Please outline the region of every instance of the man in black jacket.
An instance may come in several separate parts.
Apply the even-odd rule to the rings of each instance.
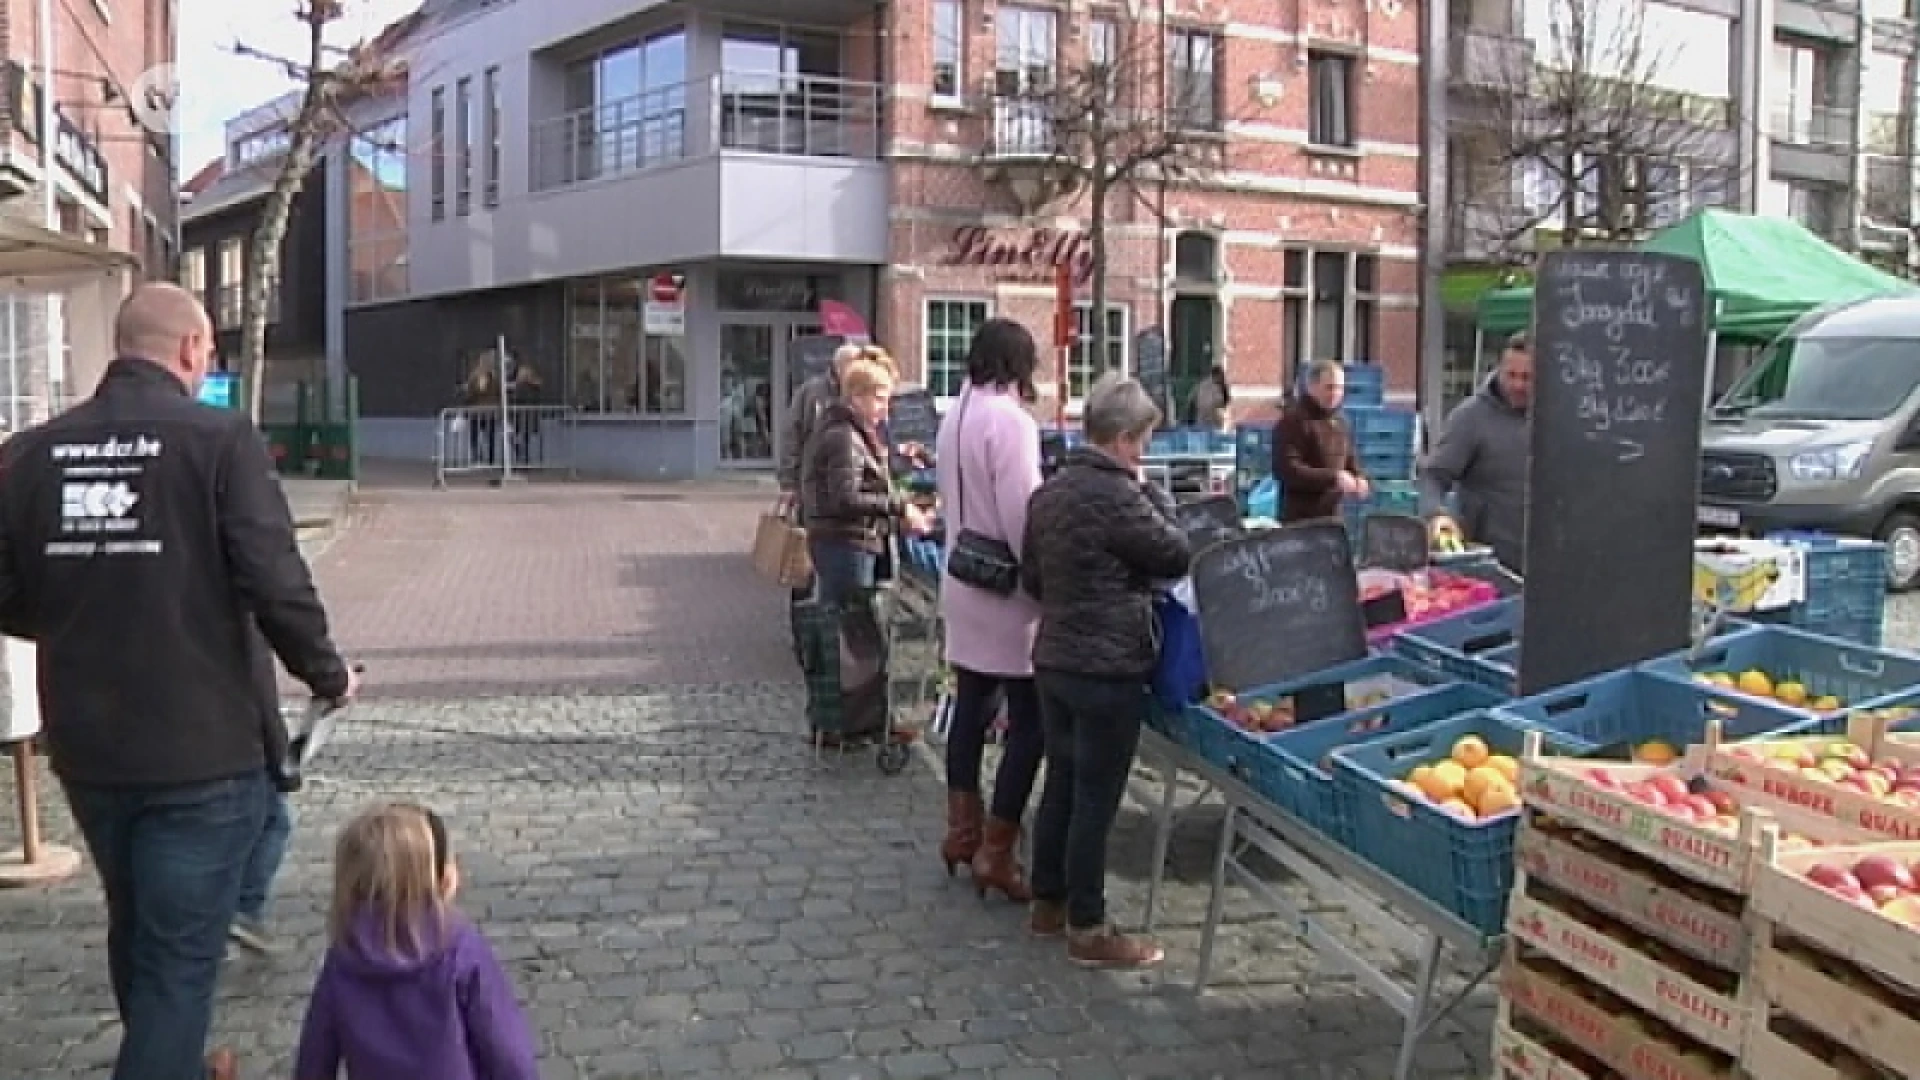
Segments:
[[[215,985],[249,852],[264,828],[275,793],[269,775],[286,750],[266,656],[254,628],[292,673],[321,698],[346,699],[358,681],[335,648],[269,456],[245,414],[198,405],[193,396],[212,363],[212,327],[196,299],[176,285],[148,284],[126,299],[115,322],[115,359],[91,400],[0,446],[0,623],[38,645],[38,686],[51,765],[63,786],[107,895],[110,976],[124,1032],[112,1080],[200,1080],[209,1074],[206,1053]],[[215,1055],[230,1070],[231,1054]]]

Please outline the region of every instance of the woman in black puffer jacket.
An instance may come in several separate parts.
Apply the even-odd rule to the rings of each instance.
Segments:
[[[1156,964],[1164,952],[1149,940],[1122,935],[1109,923],[1105,900],[1106,847],[1150,704],[1149,682],[1158,657],[1153,584],[1186,576],[1192,553],[1166,493],[1141,479],[1144,450],[1162,414],[1138,382],[1124,378],[1094,387],[1083,414],[1087,446],[1071,451],[1061,469],[1030,498],[1021,562],[1023,584],[1042,609],[1032,660],[1045,728],[1046,779],[1034,831],[1030,930],[1041,935],[1067,934],[1069,958],[1088,967],[1127,968]]]

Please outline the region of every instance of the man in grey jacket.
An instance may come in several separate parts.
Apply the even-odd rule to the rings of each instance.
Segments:
[[[1528,429],[1533,377],[1533,360],[1528,333],[1521,331],[1509,338],[1497,371],[1472,395],[1458,405],[1448,417],[1443,432],[1420,468],[1421,506],[1436,533],[1446,529],[1458,530],[1471,542],[1489,545],[1502,566],[1518,575],[1524,573],[1526,493],[1530,453]],[[1457,495],[1459,522],[1445,510],[1448,498]]]

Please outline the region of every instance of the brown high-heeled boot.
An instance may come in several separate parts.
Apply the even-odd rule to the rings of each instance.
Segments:
[[[1031,895],[1015,853],[1021,831],[1019,823],[989,817],[986,823],[982,843],[972,862],[972,872],[977,891],[983,898],[989,890],[999,890],[1011,901],[1024,904],[1031,900]]]
[[[237,1058],[232,1050],[220,1047],[209,1053],[206,1060],[208,1080],[238,1080],[239,1076]]]
[[[982,825],[984,814],[984,805],[981,794],[950,791],[948,800],[947,831],[941,846],[941,857],[951,877],[958,865],[971,864],[982,842]]]

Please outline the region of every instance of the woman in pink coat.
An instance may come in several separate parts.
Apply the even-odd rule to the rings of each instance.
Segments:
[[[1031,658],[1039,614],[1038,605],[1020,589],[1004,596],[961,583],[949,575],[942,579],[941,605],[946,629],[946,658],[957,682],[947,751],[948,823],[941,854],[950,874],[958,864],[968,863],[978,892],[998,889],[1010,900],[1024,904],[1031,898],[1015,853],[1025,811],[1043,756],[1043,732]],[[1032,378],[1039,359],[1035,339],[1022,325],[1005,319],[991,319],[974,334],[967,360],[967,383],[943,419],[937,438],[937,478],[949,552],[962,528],[1004,542],[1019,556],[1029,497],[1041,481],[1038,430],[1025,406],[1035,395]],[[981,797],[980,777],[986,733],[1001,698],[1006,702],[1008,724],[989,815]]]

